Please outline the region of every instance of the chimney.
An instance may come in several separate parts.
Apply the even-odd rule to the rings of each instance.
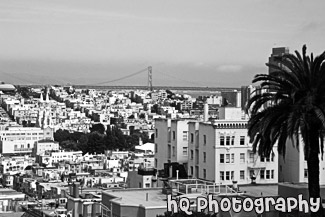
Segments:
[[[79,182],[75,182],[74,184],[73,182],[73,197],[75,198],[79,198],[79,189],[80,183]]]

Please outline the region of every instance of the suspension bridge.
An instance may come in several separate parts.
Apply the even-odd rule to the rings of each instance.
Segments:
[[[162,76],[167,77],[173,81],[176,81],[189,84],[192,86],[156,86],[158,85],[153,86],[153,72],[154,70],[152,66],[147,67],[142,69],[114,79],[97,82],[80,84],[69,84],[77,88],[106,89],[114,89],[118,90],[123,89],[138,89],[147,90],[151,91],[155,89],[183,90],[202,91],[225,91],[237,89],[239,88],[227,87],[209,87],[196,81],[190,80],[192,81],[170,74],[176,74],[174,73],[169,73],[163,72],[159,70],[155,70],[155,76]],[[147,73],[147,85],[117,85],[119,81],[123,81],[132,78],[141,74]],[[10,77],[15,80],[17,80],[23,83],[27,83],[30,85],[21,85],[24,86],[32,86],[36,87],[43,86],[46,84],[37,83],[32,79],[20,77],[11,73],[1,72],[1,73],[6,75]],[[52,85],[55,84],[59,84],[63,82],[58,82],[54,80]]]

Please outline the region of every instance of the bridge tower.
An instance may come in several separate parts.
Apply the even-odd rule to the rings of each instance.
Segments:
[[[148,90],[152,91],[153,90],[152,83],[152,68],[150,65],[148,68]]]

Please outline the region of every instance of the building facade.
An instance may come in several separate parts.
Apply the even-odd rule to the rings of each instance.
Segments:
[[[260,183],[278,183],[278,157],[276,147],[274,147],[274,153],[269,157],[260,157],[256,154],[253,153],[252,146],[247,135],[247,120],[241,120],[235,121],[231,120],[217,120],[212,123],[210,122],[189,122],[189,138],[188,145],[189,149],[188,172],[190,176],[229,185],[236,181],[239,184],[248,184],[253,182]]]
[[[164,163],[171,163],[176,162],[182,164],[187,168],[188,154],[188,123],[189,119],[174,119],[176,120],[169,119],[165,119],[161,118],[155,120],[155,167],[159,170],[164,169]]]
[[[35,127],[7,127],[4,131],[0,131],[0,153],[5,155],[8,154],[31,154],[34,147],[35,142],[41,140],[53,140],[53,129],[49,127],[44,129]]]

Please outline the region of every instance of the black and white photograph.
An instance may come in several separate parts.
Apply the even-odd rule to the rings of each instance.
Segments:
[[[261,217],[325,217],[325,161],[324,157],[325,119],[325,1],[319,0],[72,0],[0,0],[0,217]]]

